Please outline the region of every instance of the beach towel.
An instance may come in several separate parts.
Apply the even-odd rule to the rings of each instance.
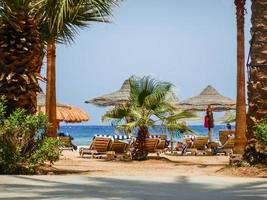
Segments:
[[[124,143],[128,143],[126,144],[132,143],[130,142],[134,139],[130,136],[124,135],[113,135],[113,140],[118,140]]]

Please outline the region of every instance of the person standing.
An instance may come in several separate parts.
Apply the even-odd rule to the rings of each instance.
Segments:
[[[208,128],[208,132],[209,142],[212,142],[213,140],[213,135],[214,121],[212,109],[210,105],[209,105],[206,111],[206,114],[204,122],[204,127]]]

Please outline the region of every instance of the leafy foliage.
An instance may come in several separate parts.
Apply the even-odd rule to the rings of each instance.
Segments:
[[[37,168],[46,162],[46,161],[53,162],[59,159],[59,154],[58,147],[59,143],[57,140],[50,138],[46,138],[45,134],[48,127],[47,117],[42,114],[34,115],[30,115],[26,114],[26,111],[22,109],[18,109],[11,114],[7,119],[5,116],[5,105],[3,97],[0,102],[0,174],[10,174],[33,173],[35,172]]]
[[[264,145],[267,146],[267,121],[265,120],[263,120],[255,126],[255,134],[258,141]]]
[[[125,130],[125,132],[133,132],[134,128],[143,127],[151,127],[156,124],[157,120],[154,119],[161,119],[165,116],[172,112],[175,108],[166,100],[166,94],[171,91],[171,84],[167,82],[159,81],[146,76],[142,78],[131,77],[130,82],[130,96],[129,103],[121,105],[115,106],[112,110],[107,112],[103,117],[103,120],[112,120],[118,124],[117,129],[121,130]]]
[[[109,22],[108,17],[111,15],[112,7],[117,4],[117,0],[56,0],[44,0],[40,1],[39,8],[37,12],[40,20],[40,32],[42,37],[44,41],[48,41],[55,40],[61,43],[70,43],[74,41],[74,37],[78,32],[79,28],[84,28],[89,26],[91,22]]]
[[[167,94],[171,92],[172,84],[167,82],[162,81],[158,81],[147,76],[146,76],[142,78],[132,77],[130,80],[130,95],[129,102],[125,104],[116,106],[105,114],[102,119],[105,120],[111,120],[117,124],[116,128],[120,131],[124,131],[126,133],[133,133],[135,128],[139,129],[138,130],[138,137],[137,135],[138,145],[134,148],[137,148],[141,152],[137,160],[145,159],[146,153],[143,148],[144,140],[145,136],[149,134],[147,129],[158,124],[162,125],[168,129],[173,130],[179,130],[181,133],[189,130],[187,126],[181,124],[175,123],[178,119],[191,117],[191,113],[181,113],[174,115],[175,107],[167,100]]]

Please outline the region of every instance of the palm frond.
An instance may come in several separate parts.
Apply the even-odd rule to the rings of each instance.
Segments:
[[[120,132],[122,132],[122,131],[127,134],[132,133],[133,133],[135,128],[139,126],[137,124],[134,120],[133,122],[131,122],[124,124],[116,126],[116,130]]]
[[[134,77],[130,79],[130,100],[138,106],[144,106],[152,109],[157,106],[160,102],[164,101],[166,97],[166,95],[170,90],[172,86],[172,84],[167,82],[158,81],[149,77],[150,76],[146,76],[142,78],[138,78]]]
[[[40,31],[42,32],[43,40],[47,41],[52,39],[58,42],[63,43],[70,43],[74,41],[74,36],[80,31],[78,30],[89,26],[91,22],[100,22],[109,23],[109,16],[111,16],[112,8],[115,5],[117,5],[117,1],[113,0],[56,0],[42,0],[44,1],[39,10],[39,15],[41,19],[40,25]]]
[[[178,113],[177,113],[169,116],[164,119],[169,122],[174,122],[181,119],[190,118],[197,117],[195,113],[187,111],[182,112]]]
[[[164,126],[170,131],[178,132],[182,134],[185,133],[194,133],[187,125],[180,123],[176,124],[165,124]]]
[[[109,120],[115,120],[113,119],[121,120],[126,118],[127,116],[128,118],[131,111],[128,106],[120,105],[115,107],[111,110],[107,112],[106,113],[102,118],[102,121]]]

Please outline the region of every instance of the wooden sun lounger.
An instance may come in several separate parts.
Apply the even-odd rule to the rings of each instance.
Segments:
[[[119,157],[121,159],[131,159],[130,153],[128,152],[129,148],[129,144],[126,143],[116,139],[117,140],[112,141],[108,152],[107,151],[107,156],[109,160],[112,160]]]
[[[87,154],[92,155],[93,158],[95,156],[93,155],[104,154],[109,150],[109,146],[111,142],[111,138],[103,137],[97,137],[99,136],[95,137],[91,144],[90,144],[89,148],[81,148],[79,152],[79,154],[83,157],[84,154]]]
[[[62,151],[65,150],[69,150],[73,151],[74,147],[73,149],[73,145],[71,141],[71,137],[69,136],[59,136],[58,139],[63,143],[63,147],[58,148]]]
[[[155,151],[159,152],[160,153],[161,153],[165,152],[166,148],[166,141],[167,140],[161,139],[156,147]]]
[[[157,157],[159,157],[159,150],[157,150],[157,146],[158,146],[161,140],[160,138],[146,138],[145,141],[145,149],[147,152],[148,153],[157,153]]]
[[[111,144],[110,149],[110,151],[114,151],[115,153],[120,154],[125,153],[126,149],[128,145],[128,144],[118,140],[114,140]]]
[[[221,144],[226,144],[224,143],[228,140],[229,136],[229,135],[233,135],[234,137],[235,133],[235,130],[219,130],[219,140]]]
[[[165,151],[167,136],[166,134],[153,134],[153,136],[157,136],[159,140],[159,141],[155,149],[155,152],[163,153]]]
[[[186,149],[186,152],[191,152],[191,155],[205,154],[206,148],[206,146],[208,142],[208,137],[204,136],[196,136],[191,144],[190,145],[189,143],[190,147]]]
[[[218,147],[217,152],[216,150],[216,154],[223,153],[226,155],[230,155],[233,154],[233,150],[235,142],[235,138],[228,138],[226,142],[222,146]]]

